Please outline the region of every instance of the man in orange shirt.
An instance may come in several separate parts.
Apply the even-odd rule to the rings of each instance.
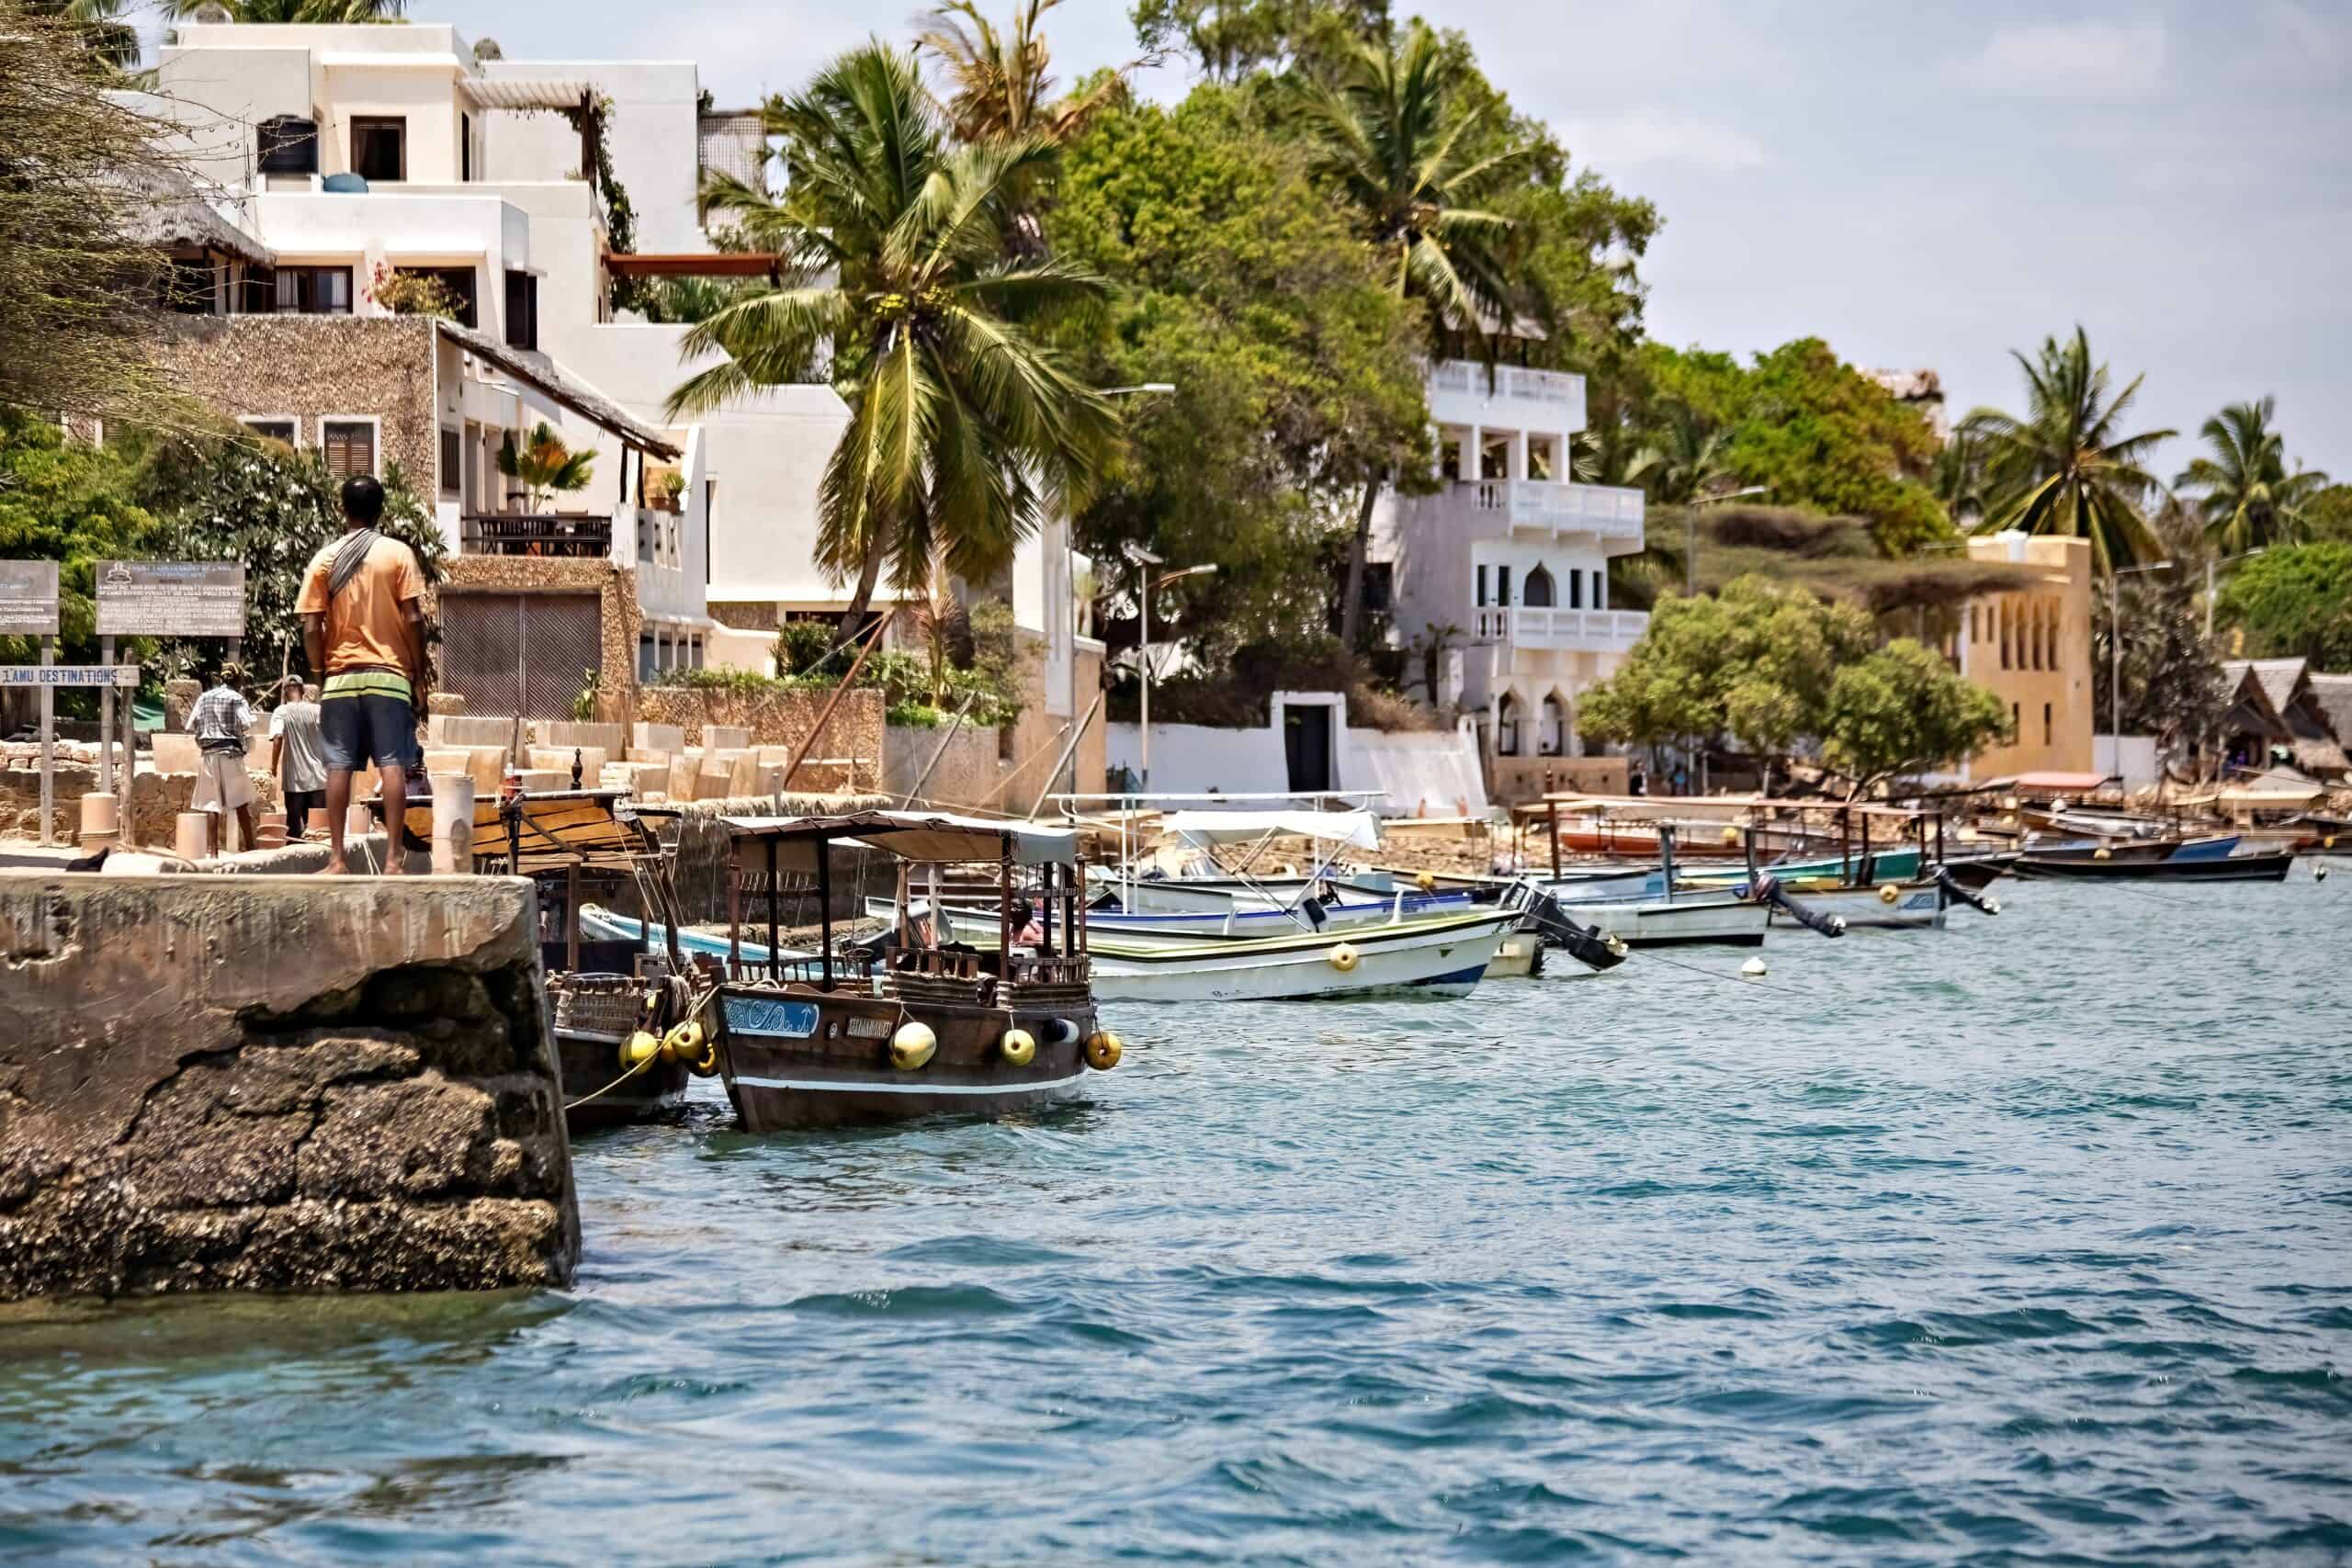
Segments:
[[[322,549],[311,562],[298,603],[311,669],[325,673],[319,718],[327,767],[326,796],[330,823],[329,874],[346,874],[345,840],[354,771],[372,761],[379,771],[389,841],[385,873],[395,875],[404,870],[400,834],[405,818],[408,772],[421,761],[415,736],[414,691],[424,673],[423,575],[413,551],[376,530],[385,503],[382,486],[371,476],[347,478],[340,493],[348,530],[342,540]]]

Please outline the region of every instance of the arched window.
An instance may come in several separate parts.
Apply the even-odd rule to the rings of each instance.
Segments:
[[[1564,705],[1555,691],[1546,694],[1540,705],[1538,743],[1539,754],[1545,756],[1560,756],[1565,754],[1566,726]]]
[[[1496,753],[1501,757],[1516,757],[1521,754],[1521,707],[1515,694],[1506,692],[1499,700],[1497,711],[1496,732]]]
[[[1554,579],[1546,568],[1540,564],[1530,571],[1524,581],[1522,604],[1528,607],[1552,607],[1555,603],[1555,589]]]

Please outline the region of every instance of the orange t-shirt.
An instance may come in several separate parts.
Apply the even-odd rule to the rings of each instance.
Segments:
[[[373,667],[410,675],[407,606],[423,596],[424,584],[415,555],[409,547],[387,536],[376,541],[357,572],[330,604],[329,589],[333,563],[342,546],[341,539],[323,547],[310,563],[297,606],[298,614],[325,614],[326,675]]]

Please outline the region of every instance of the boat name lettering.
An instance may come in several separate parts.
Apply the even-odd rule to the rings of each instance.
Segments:
[[[819,1007],[813,1002],[755,998],[729,997],[726,1002],[729,1027],[747,1033],[793,1039],[808,1038],[815,1033],[819,1019]]]

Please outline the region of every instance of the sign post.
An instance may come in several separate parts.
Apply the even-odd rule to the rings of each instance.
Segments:
[[[96,630],[101,640],[101,665],[95,670],[116,671],[85,682],[103,686],[102,703],[111,716],[113,686],[124,685],[124,765],[121,776],[120,817],[127,840],[131,820],[130,797],[136,766],[135,727],[131,698],[139,678],[137,665],[114,665],[116,637],[142,636],[229,639],[233,649],[241,645],[245,620],[245,569],[241,562],[98,562],[96,573]],[[111,723],[107,726],[108,748],[112,742]]]
[[[40,665],[45,667],[53,664],[59,623],[57,563],[51,561],[0,561],[0,635],[38,637],[40,641]],[[53,690],[44,683],[40,697],[41,752],[40,813],[40,842],[45,846],[53,843],[55,734]]]

